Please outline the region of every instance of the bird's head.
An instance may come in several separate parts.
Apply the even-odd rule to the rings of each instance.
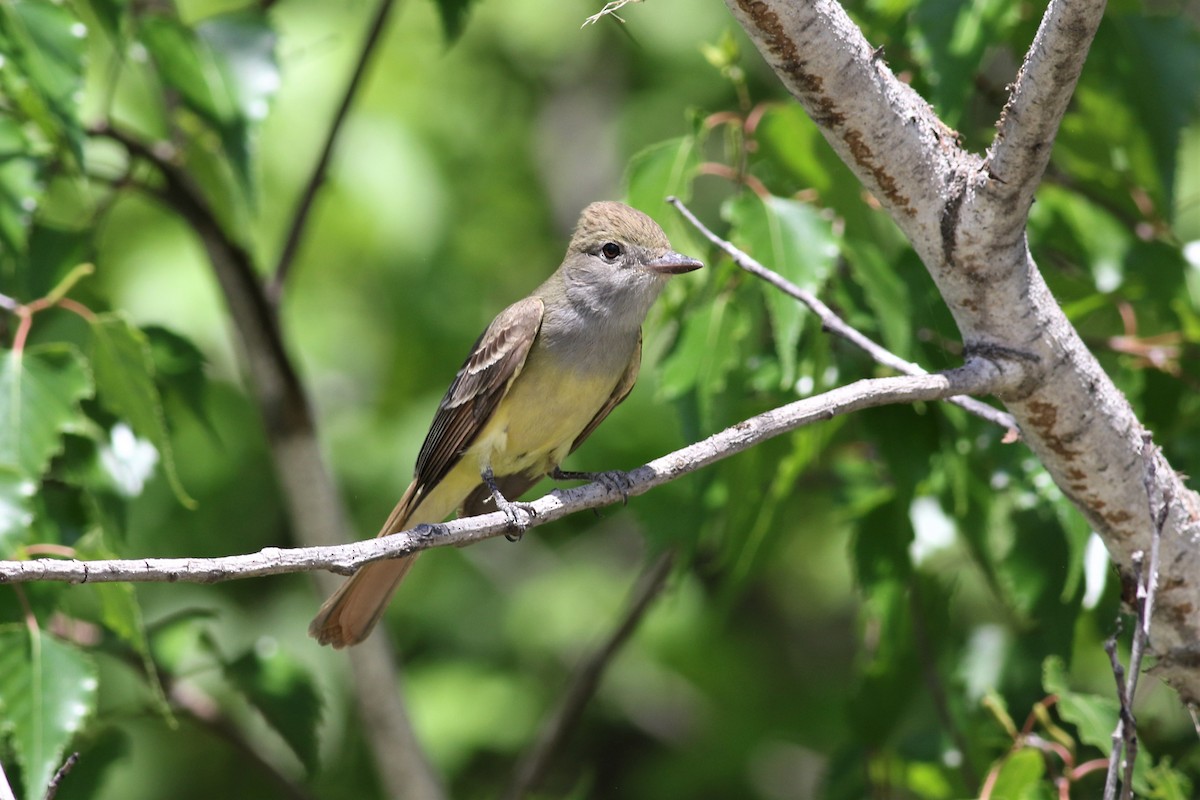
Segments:
[[[575,303],[581,303],[595,311],[613,315],[637,317],[638,325],[670,276],[702,268],[702,262],[674,251],[665,233],[655,221],[641,211],[617,202],[596,202],[584,208],[569,245],[562,275],[568,294]]]

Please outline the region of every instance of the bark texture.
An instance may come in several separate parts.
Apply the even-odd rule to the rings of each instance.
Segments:
[[[1026,235],[1029,208],[1050,157],[1053,141],[1104,11],[1104,0],[1052,0],[1014,83],[991,147],[984,156],[967,152],[923,99],[893,74],[838,3],[827,0],[726,0],[728,6],[785,86],[819,126],[827,141],[887,210],[912,243],[955,318],[968,356],[987,359],[1010,378],[997,394],[1017,421],[1024,440],[1105,543],[1124,580],[1132,578],[1134,561],[1150,547],[1152,516],[1167,508],[1161,543],[1161,569],[1150,640],[1156,671],[1192,703],[1200,698],[1200,502],[1155,448],[1145,446],[1148,435],[1123,396],[1081,340],[1050,293],[1029,250]]]

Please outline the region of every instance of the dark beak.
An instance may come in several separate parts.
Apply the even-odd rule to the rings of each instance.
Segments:
[[[680,274],[693,271],[702,267],[704,263],[675,252],[669,252],[644,263],[643,267],[649,271],[667,274]]]

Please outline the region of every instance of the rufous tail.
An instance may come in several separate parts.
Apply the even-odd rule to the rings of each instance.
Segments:
[[[322,645],[330,645],[336,649],[358,644],[368,636],[383,614],[397,588],[415,561],[419,552],[408,556],[371,563],[361,568],[332,595],[326,600],[309,626],[308,633]],[[415,481],[395,507],[378,535],[382,536],[404,530],[415,509]]]

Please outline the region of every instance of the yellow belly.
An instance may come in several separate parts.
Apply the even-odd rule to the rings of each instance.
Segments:
[[[467,457],[481,468],[490,465],[496,475],[549,472],[565,458],[575,440],[611,395],[623,370],[609,376],[551,367],[550,358],[535,350],[469,451]]]

